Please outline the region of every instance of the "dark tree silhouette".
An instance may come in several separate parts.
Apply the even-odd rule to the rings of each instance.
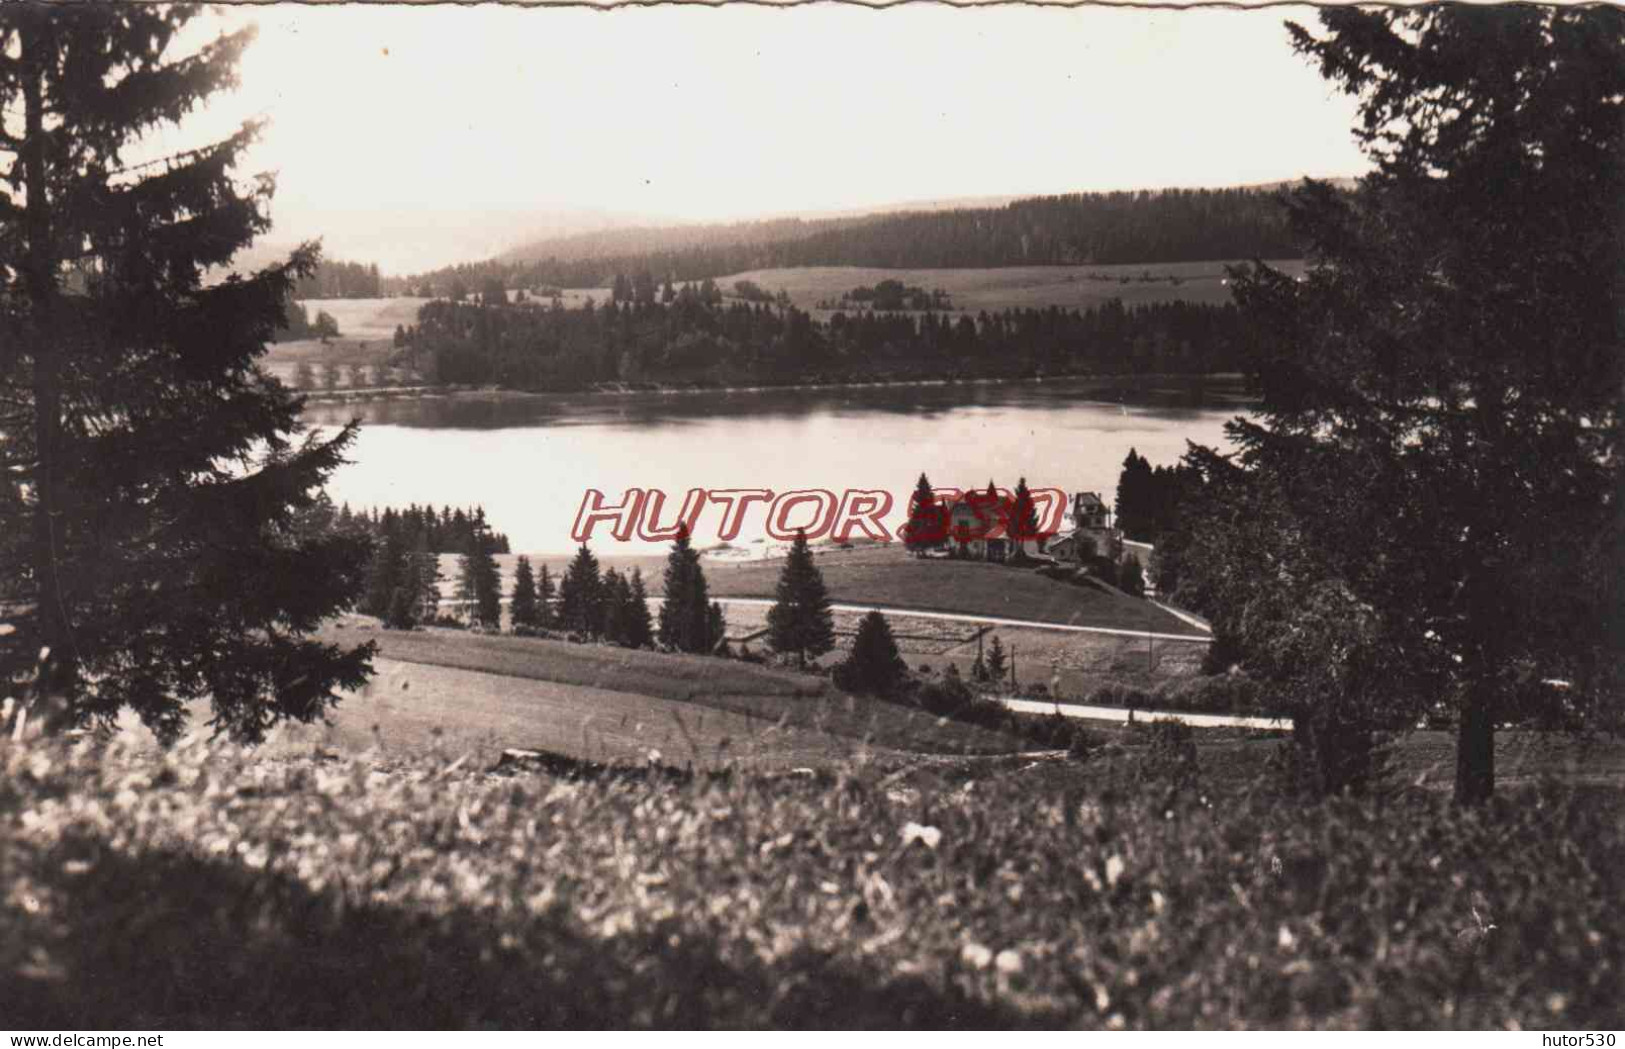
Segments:
[[[653,642],[652,616],[649,610],[647,590],[639,568],[634,567],[630,577],[628,602],[625,614],[625,634],[624,641],[629,647],[642,648],[651,646]]]
[[[669,556],[663,583],[663,599],[659,612],[659,639],[662,644],[683,652],[709,652],[721,638],[712,634],[708,587],[699,559],[699,553],[693,549],[686,527],[680,525]]]
[[[997,685],[1002,686],[1008,673],[1007,655],[1001,641],[998,636],[994,635],[988,647],[986,656],[985,669],[988,680]]]
[[[1324,9],[1320,35],[1290,25],[1294,47],[1360,103],[1357,135],[1376,166],[1353,199],[1311,182],[1290,198],[1292,221],[1317,261],[1301,282],[1262,266],[1237,275],[1236,296],[1257,335],[1250,367],[1262,393],[1261,419],[1230,426],[1242,450],[1233,465],[1193,452],[1219,514],[1208,517],[1181,563],[1182,589],[1205,594],[1238,641],[1245,663],[1302,698],[1310,732],[1321,710],[1383,718],[1372,704],[1409,695],[1418,706],[1445,697],[1458,712],[1456,798],[1480,803],[1494,791],[1494,731],[1518,679],[1557,677],[1572,682],[1571,700],[1601,713],[1620,680],[1621,474],[1618,282],[1625,169],[1625,14],[1614,8],[1440,6],[1400,10]]]
[[[516,559],[515,578],[509,606],[510,619],[514,632],[534,632],[541,628],[541,610],[534,573],[530,559],[522,554]]]
[[[904,527],[903,536],[907,549],[922,557],[927,550],[941,547],[946,542],[946,510],[934,494],[928,478],[922,471],[910,501],[909,518]]]
[[[804,532],[799,530],[787,556],[775,594],[775,603],[768,612],[769,641],[777,652],[795,655],[799,664],[805,667],[808,657],[816,658],[830,651],[835,646],[829,595],[821,574],[816,565]]]
[[[885,695],[893,694],[907,679],[907,667],[900,654],[888,622],[879,611],[871,611],[860,621],[851,653],[835,668],[834,681],[842,688],[849,691]]]
[[[229,86],[251,30],[224,35],[187,56],[172,47],[197,10],[189,7],[12,5],[0,10],[0,172],[0,490],[0,552],[8,569],[0,581],[0,603],[23,605],[4,651],[50,652],[42,686],[65,723],[111,722],[127,706],[164,738],[181,731],[188,701],[209,697],[219,726],[244,739],[257,739],[278,719],[314,720],[369,674],[370,645],[348,650],[309,637],[321,621],[359,597],[368,547],[359,537],[302,532],[294,526],[354,438],[353,425],[325,440],[301,433],[298,399],[262,370],[261,356],[282,323],[293,280],[317,261],[313,247],[256,276],[205,286],[203,277],[268,229],[269,179],[241,183],[235,164],[259,131],[250,123],[225,138],[144,166],[127,159],[154,129],[171,130],[216,92]]]
[[[559,584],[558,624],[564,629],[591,639],[600,636],[604,631],[605,599],[598,561],[586,544],[582,544]]]

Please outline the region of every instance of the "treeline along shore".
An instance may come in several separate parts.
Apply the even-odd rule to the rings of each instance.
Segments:
[[[494,385],[517,390],[584,390],[618,384],[624,388],[773,386],[1078,375],[1217,374],[1241,371],[1242,320],[1233,305],[1170,302],[1128,306],[1114,300],[1083,310],[1017,309],[976,314],[840,312],[823,322],[792,305],[727,303],[702,285],[689,284],[650,300],[565,307],[529,301],[509,304],[498,295],[481,296],[481,302],[433,300],[419,310],[418,323],[397,332],[398,358],[433,384]]]

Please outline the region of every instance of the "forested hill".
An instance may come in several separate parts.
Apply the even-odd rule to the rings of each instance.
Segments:
[[[438,292],[455,281],[468,285],[494,275],[510,287],[594,287],[607,284],[617,274],[651,273],[657,280],[703,280],[756,269],[840,265],[894,268],[955,268],[1078,264],[1165,263],[1244,258],[1294,258],[1302,255],[1274,193],[1260,188],[1099,193],[1029,198],[1002,205],[811,220],[788,219],[753,223],[618,231],[542,242],[487,263],[451,268],[401,281],[401,290],[414,290],[427,283]]]

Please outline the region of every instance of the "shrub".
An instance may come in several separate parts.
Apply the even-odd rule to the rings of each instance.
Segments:
[[[1155,709],[1201,713],[1241,715],[1254,715],[1268,712],[1262,689],[1254,679],[1241,672],[1178,679],[1160,684],[1148,697],[1146,705]]]
[[[929,713],[943,717],[955,717],[976,702],[977,698],[958,676],[945,674],[942,679],[924,682],[916,689],[914,696],[916,704]]]
[[[871,611],[861,620],[850,654],[834,668],[833,679],[837,686],[847,691],[888,695],[895,693],[907,678],[908,669],[900,654],[886,619],[879,611]]]
[[[1149,693],[1140,687],[1114,682],[1110,682],[1097,687],[1088,694],[1086,702],[1091,705],[1133,709],[1154,709],[1154,704]]]
[[[417,601],[415,595],[406,587],[396,587],[393,592],[384,622],[385,628],[401,630],[411,630],[416,624]]]
[[[1176,789],[1195,787],[1199,778],[1199,759],[1193,729],[1185,722],[1169,718],[1159,718],[1136,726],[1137,735],[1145,741],[1146,750],[1141,759],[1140,769],[1143,778],[1167,784]]]

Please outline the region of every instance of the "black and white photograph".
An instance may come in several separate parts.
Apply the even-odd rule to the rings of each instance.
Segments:
[[[429,1032],[462,1045],[497,1031],[1074,1031],[1522,1031],[1525,1046],[1612,1049],[1625,1022],[1625,9],[1611,4],[1215,5],[927,2],[226,3],[0,0],[0,1031],[7,1049],[197,1049],[254,1032]]]

